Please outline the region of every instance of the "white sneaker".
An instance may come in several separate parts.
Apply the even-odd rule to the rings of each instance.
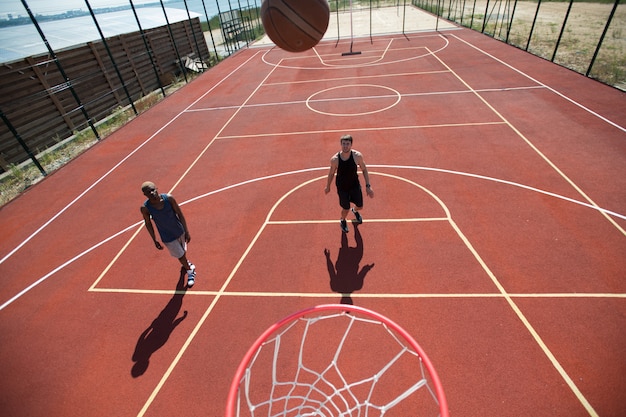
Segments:
[[[187,270],[187,274],[188,278],[187,281],[187,285],[188,287],[192,287],[193,286],[195,282],[195,278],[196,274],[195,267],[192,265],[191,264],[192,268],[193,269]]]

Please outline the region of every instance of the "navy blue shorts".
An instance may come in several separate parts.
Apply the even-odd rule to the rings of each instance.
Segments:
[[[354,203],[356,207],[363,207],[363,196],[360,184],[358,182],[355,186],[348,190],[337,189],[338,194],[339,198],[339,202],[341,207],[346,210],[350,209],[350,203]]]

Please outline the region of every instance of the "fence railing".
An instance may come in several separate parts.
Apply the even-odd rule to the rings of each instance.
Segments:
[[[626,8],[624,0],[612,0],[593,2],[575,0],[551,1],[534,0],[530,1],[506,0],[411,0],[414,5],[460,25],[476,30],[558,64],[617,88],[626,89]]]
[[[185,78],[190,71],[187,60],[199,56],[208,58],[209,54],[205,41],[196,45],[191,33],[202,34],[199,20],[175,23],[168,28],[163,27],[111,37],[104,42],[90,42],[75,48],[51,52],[0,65],[0,109],[4,123],[0,125],[0,167],[6,171],[13,164],[17,164],[79,132],[97,139],[101,136],[96,124],[110,116],[115,109],[129,107],[132,113],[138,114],[138,101],[174,81],[177,77]]]
[[[21,14],[12,15],[9,20],[0,20],[3,29],[22,31],[26,26],[39,35],[22,41],[26,44],[38,41],[43,52],[0,64],[0,173],[23,175],[18,172],[30,161],[43,176],[60,164],[49,160],[50,151],[58,149],[70,142],[94,142],[106,135],[113,124],[119,124],[120,119],[129,119],[166,95],[166,88],[173,84],[189,82],[193,77],[239,49],[248,45],[261,33],[257,1],[241,0],[221,6],[216,0],[198,0],[193,11],[188,6],[192,0],[181,2],[189,19],[170,22],[168,18],[170,3],[152,3],[153,10],[161,10],[166,23],[161,26],[144,29],[132,0],[124,7],[110,7],[93,10],[88,0],[82,0],[88,7],[84,10],[63,11],[62,5],[49,4],[48,8],[32,10],[24,0]],[[76,44],[70,47],[60,46],[51,40],[61,38],[55,31],[64,28],[53,28],[49,22],[63,23],[80,17],[93,19],[88,29],[97,28],[100,39]],[[136,20],[136,26],[127,23],[124,29],[127,33],[105,37],[106,27],[104,23],[113,19],[103,15],[124,10],[127,17],[132,10]],[[206,4],[215,6],[208,9],[218,12],[210,18]]]
[[[30,11],[27,20],[38,30],[42,41],[48,48],[47,52],[0,64],[0,180],[8,175],[22,177],[21,167],[29,163],[43,175],[60,165],[55,161],[46,161],[50,150],[83,137],[96,141],[108,132],[107,121],[112,119],[115,125],[122,112],[131,118],[153,103],[166,94],[166,87],[174,83],[190,81],[194,72],[201,72],[241,48],[246,47],[263,33],[259,15],[261,0],[170,0],[166,7],[184,7],[188,19],[156,28],[143,30],[137,17],[137,29],[127,33],[106,38],[100,30],[101,39],[71,48],[53,49],[47,41],[47,34],[39,24],[39,20],[51,20],[50,16]],[[626,89],[626,0],[606,0],[602,2],[573,1],[517,0],[329,0],[333,20],[353,8],[361,11],[395,7],[402,20],[393,31],[400,33],[409,27],[405,13],[407,8],[416,7],[438,17],[475,30],[617,88]],[[89,6],[89,12],[96,26],[102,10],[94,12]],[[154,0],[159,3],[167,20],[164,0]],[[136,17],[133,0],[128,0]],[[27,4],[29,0],[9,0]]]

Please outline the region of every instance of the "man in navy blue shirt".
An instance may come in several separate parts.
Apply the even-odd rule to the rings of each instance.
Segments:
[[[152,222],[154,222],[159,232],[162,242],[168,249],[171,255],[177,258],[183,267],[187,272],[187,286],[190,287],[194,285],[196,275],[195,266],[186,258],[187,244],[191,239],[187,226],[185,218],[175,198],[170,194],[160,194],[155,184],[149,181],[143,183],[141,187],[143,194],[148,198],[141,207],[141,212],[143,216],[145,226],[149,233],[157,249],[162,251],[163,247],[156,238]]]

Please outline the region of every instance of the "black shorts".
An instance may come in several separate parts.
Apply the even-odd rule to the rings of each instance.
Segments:
[[[341,207],[346,210],[350,209],[350,203],[354,203],[356,207],[363,207],[363,196],[360,184],[358,182],[355,186],[348,190],[337,189],[338,194],[339,198],[339,202]]]

